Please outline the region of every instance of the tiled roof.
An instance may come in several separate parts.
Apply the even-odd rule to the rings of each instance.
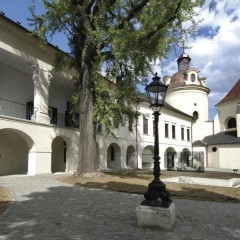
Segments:
[[[237,137],[237,132],[235,129],[234,131],[230,131],[220,132],[214,135],[206,136],[202,141],[208,145],[223,144],[240,144],[240,138]]]
[[[216,104],[216,106],[223,103],[233,100],[240,98],[240,78],[228,93],[221,101]]]

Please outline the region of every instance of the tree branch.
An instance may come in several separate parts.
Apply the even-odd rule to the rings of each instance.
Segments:
[[[118,27],[119,29],[123,28],[123,27],[125,23],[125,22],[129,22],[130,21],[134,18],[136,14],[140,12],[146,5],[149,1],[150,0],[144,0],[136,6],[132,8],[127,17],[123,19],[121,23],[120,23]],[[132,3],[131,6],[133,6]]]
[[[148,39],[155,35],[158,31],[162,29],[169,23],[176,19],[178,13],[181,7],[181,5],[183,1],[184,0],[180,0],[178,3],[178,4],[174,12],[174,14],[167,16],[164,18],[162,18],[166,20],[160,23],[159,24],[156,29],[156,30],[153,31],[147,34],[144,39]]]
[[[96,6],[96,0],[89,0],[91,1],[87,4],[86,9],[86,11],[89,15],[92,11],[91,10],[95,3]]]

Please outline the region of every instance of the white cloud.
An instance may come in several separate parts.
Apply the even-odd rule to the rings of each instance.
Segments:
[[[214,105],[224,97],[240,77],[240,17],[240,1],[236,0],[231,1],[227,0],[222,0],[216,1],[216,7],[209,13],[209,4],[210,0],[207,0],[203,8],[197,9],[198,15],[198,19],[204,19],[200,25],[200,35],[195,38],[191,37],[188,43],[192,48],[186,51],[192,59],[190,67],[197,68],[201,71],[199,75],[207,77],[206,85],[210,88],[211,92],[209,96],[209,104],[210,112],[214,109]],[[168,65],[165,70],[172,70],[174,64],[176,70],[168,72],[168,74],[172,74],[177,71],[176,59]]]

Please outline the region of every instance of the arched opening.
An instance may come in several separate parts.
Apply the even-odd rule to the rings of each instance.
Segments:
[[[184,149],[183,150],[180,155],[180,160],[181,164],[185,167],[188,167],[193,164],[190,164],[190,155],[191,155],[190,151],[186,148]]]
[[[136,158],[136,154],[134,146],[130,145],[129,147],[128,145],[126,159],[126,164],[128,168],[135,168],[137,167]]]
[[[58,136],[58,137],[55,138],[52,143],[52,155],[51,159],[52,159],[51,165],[51,169],[52,173],[59,172],[65,172],[66,168],[66,164],[67,158],[66,160],[67,152],[67,144],[63,138]]]
[[[107,168],[114,169],[120,169],[121,167],[120,156],[121,158],[121,152],[120,148],[117,143],[114,143],[110,144],[107,150]]]
[[[197,111],[194,111],[193,114],[193,120],[196,121],[199,117],[199,115]]]
[[[233,118],[230,118],[227,122],[227,129],[237,128],[236,127],[236,119],[232,117]]]
[[[170,147],[166,149],[164,157],[164,167],[169,170],[171,170],[175,168],[175,164],[176,152],[174,148]]]
[[[154,151],[154,147],[149,145],[150,146],[146,146],[143,150],[142,155],[142,169],[149,169],[153,168],[153,161]]]
[[[21,174],[27,174],[28,170],[28,157],[29,151],[33,146],[33,142],[31,138],[29,136],[22,132],[18,130],[12,129],[3,129],[1,130],[0,131],[0,175]]]

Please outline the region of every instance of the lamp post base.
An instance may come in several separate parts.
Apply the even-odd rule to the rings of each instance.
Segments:
[[[162,230],[167,231],[171,231],[175,224],[175,206],[173,202],[172,202],[170,206],[167,208],[155,207],[149,206],[145,206],[141,205],[136,208],[137,214],[137,223],[139,227],[146,228],[153,228]]]
[[[159,207],[168,208],[172,203],[172,199],[170,199],[169,193],[166,189],[165,190],[166,186],[160,179],[154,179],[148,186],[148,190],[144,195],[145,199],[142,203],[142,205],[155,207]]]

